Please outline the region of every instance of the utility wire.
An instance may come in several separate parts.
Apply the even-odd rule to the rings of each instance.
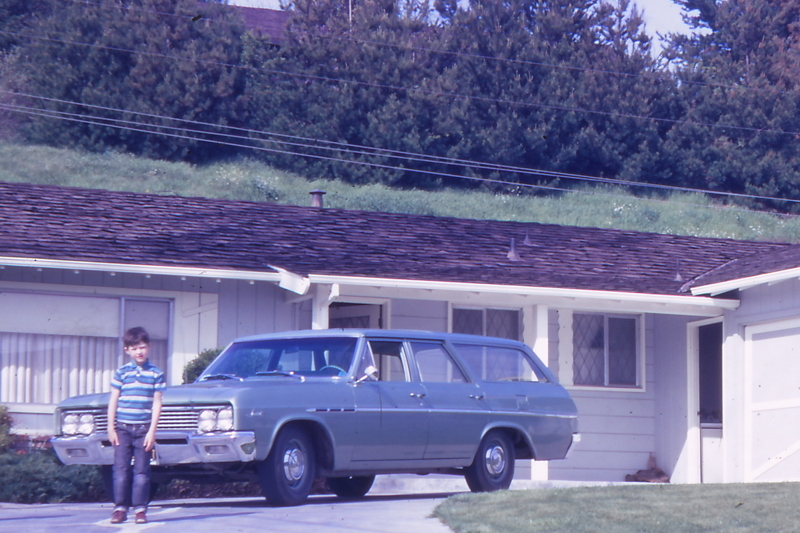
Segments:
[[[559,179],[574,180],[620,186],[635,187],[718,196],[792,203],[800,203],[799,200],[730,192],[720,192],[700,189],[598,177],[571,173],[488,163],[390,150],[303,137],[228,126],[127,110],[16,93],[20,96],[126,114],[139,115],[166,121],[178,122],[203,127],[221,128],[242,134],[220,132],[146,123],[107,117],[93,117],[77,113],[40,109],[29,106],[3,104],[0,108],[14,112],[133,131],[155,134],[227,146],[353,164],[391,170],[490,183],[508,186],[539,188],[562,191],[569,190],[562,188],[442,172],[438,171],[347,159],[310,153],[255,146],[252,142],[260,142],[369,157],[401,158],[411,162],[441,164],[461,167],[465,169],[476,169]],[[182,133],[166,134],[159,129],[212,137],[208,138],[196,137]],[[244,134],[273,136],[282,140],[249,136]],[[237,142],[221,140],[226,138],[236,140]],[[8,91],[0,91],[6,94],[15,94]]]
[[[319,81],[368,87],[410,93],[417,93],[437,97],[443,97],[497,104],[591,114],[607,117],[622,118],[663,123],[701,126],[716,129],[743,131],[753,133],[772,133],[784,135],[800,135],[800,131],[718,124],[678,119],[595,110],[583,108],[494,98],[431,90],[416,87],[412,88],[332,77],[294,72],[193,58],[182,57],[175,55],[141,51],[56,38],[39,36],[25,33],[0,30],[0,34],[4,34],[79,46],[122,52],[151,57],[192,62],[212,66],[219,66],[227,68],[251,70]]]
[[[793,95],[800,94],[799,90],[780,90],[767,87],[754,87],[750,86],[703,82],[687,79],[677,80],[673,77],[654,74],[642,74],[587,67],[580,67],[567,64],[559,64],[537,61],[502,58],[480,54],[452,51],[426,47],[421,47],[355,38],[351,36],[341,36],[312,32],[305,33],[319,39],[348,41],[411,51],[427,52],[471,59],[477,59],[500,63],[508,63],[512,64],[543,67],[581,72],[587,72],[631,78],[639,78],[651,81],[669,82],[678,81],[682,84],[734,90],[744,90],[776,94],[788,94]],[[193,20],[192,16],[133,7],[127,6],[125,10]],[[93,2],[86,0],[65,0],[76,4],[91,5],[111,9],[121,9],[117,6],[113,6],[108,2]],[[209,18],[205,20],[211,23],[232,26],[246,26],[246,23],[232,22]],[[265,30],[269,28],[256,25],[256,29]],[[271,44],[280,44],[275,41],[270,41]],[[291,10],[282,12],[293,13]]]

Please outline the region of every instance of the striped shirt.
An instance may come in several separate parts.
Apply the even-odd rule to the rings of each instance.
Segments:
[[[147,424],[151,423],[153,400],[156,392],[166,389],[166,382],[163,372],[147,361],[141,367],[132,361],[117,370],[111,381],[111,387],[121,390],[116,413],[116,422],[128,424]]]

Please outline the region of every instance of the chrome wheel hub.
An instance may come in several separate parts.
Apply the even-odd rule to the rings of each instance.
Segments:
[[[506,465],[506,461],[504,449],[500,446],[493,446],[486,449],[485,460],[486,468],[489,474],[493,476],[498,476],[504,472]]]
[[[304,451],[295,445],[286,449],[283,455],[283,470],[285,478],[291,483],[295,483],[301,480],[304,476],[307,464],[307,460]]]

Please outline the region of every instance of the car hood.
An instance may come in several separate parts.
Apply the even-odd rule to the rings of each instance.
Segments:
[[[231,402],[242,393],[253,389],[255,380],[240,381],[236,380],[221,380],[166,387],[163,394],[163,405],[204,405]],[[106,407],[109,401],[110,393],[98,393],[71,397],[59,403],[59,408],[91,408]],[[297,386],[302,387],[304,383],[295,378],[272,377],[260,380],[259,388],[263,389],[264,385],[263,381],[269,381],[276,385],[275,392],[288,386],[292,388]],[[330,379],[315,380],[311,379],[304,382],[310,383],[325,381],[330,382]]]

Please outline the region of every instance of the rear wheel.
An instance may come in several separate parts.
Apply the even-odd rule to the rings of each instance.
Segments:
[[[362,476],[336,477],[328,478],[327,481],[329,487],[333,493],[342,498],[360,498],[367,494],[374,482],[375,476]]]
[[[299,428],[291,427],[282,430],[278,435],[269,454],[265,460],[258,464],[259,481],[263,492],[268,501],[274,505],[285,506],[297,505],[305,501],[311,489],[316,473],[316,458],[312,443],[306,432]]]
[[[487,492],[508,489],[513,478],[515,466],[515,451],[512,441],[506,433],[498,430],[492,430],[485,435],[480,444],[472,464],[465,471],[465,479],[472,492]]]

